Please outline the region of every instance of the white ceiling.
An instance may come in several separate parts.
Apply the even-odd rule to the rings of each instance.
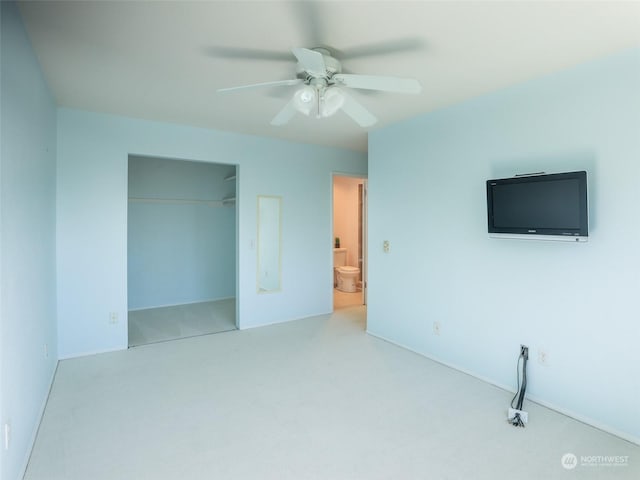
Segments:
[[[296,63],[290,48],[328,46],[349,73],[388,75],[418,78],[424,89],[418,96],[352,90],[353,96],[379,118],[376,128],[629,47],[640,45],[640,2],[458,1],[324,1],[320,2],[246,1],[155,1],[134,2],[94,1],[21,1],[20,6],[26,27],[58,105],[135,117],[366,151],[368,134],[341,112],[328,120],[298,115],[287,125],[275,128],[269,122],[288,100],[295,87],[279,87],[217,95],[217,88],[294,78]]]

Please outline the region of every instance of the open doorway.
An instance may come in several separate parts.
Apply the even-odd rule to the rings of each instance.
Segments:
[[[366,301],[367,271],[366,255],[367,249],[366,235],[367,205],[366,190],[367,184],[365,178],[340,175],[333,175],[333,214],[334,262],[333,266],[334,298],[334,309],[365,305]]]
[[[127,241],[128,273],[128,340],[129,347],[194,336],[236,330],[236,229],[237,217],[235,204],[236,166],[138,156],[131,155],[128,161],[128,237]]]

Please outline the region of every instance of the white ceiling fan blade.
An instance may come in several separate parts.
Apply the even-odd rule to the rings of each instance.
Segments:
[[[326,76],[326,67],[322,53],[312,50],[304,48],[293,48],[292,52],[297,59],[304,70],[313,76]]]
[[[370,75],[345,74],[337,74],[332,77],[336,84],[352,88],[374,90],[402,93],[416,94],[421,92],[422,88],[420,83],[416,79]]]
[[[293,99],[288,102],[280,112],[272,119],[270,123],[275,126],[280,126],[288,123],[297,111],[294,101]]]
[[[369,127],[377,122],[377,118],[363,106],[346,93],[342,92],[344,98],[344,102],[342,106],[343,111],[362,127]]]
[[[273,86],[292,86],[297,85],[303,83],[303,79],[289,79],[291,80],[286,80],[266,82],[226,88],[218,89],[217,92],[220,93],[224,93],[231,92],[239,90],[257,88]]]

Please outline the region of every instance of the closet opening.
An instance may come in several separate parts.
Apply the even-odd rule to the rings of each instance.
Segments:
[[[237,166],[230,165],[130,155],[128,161],[127,279],[128,307],[128,347],[233,330],[237,328],[236,301],[237,214],[235,197],[237,185]]]

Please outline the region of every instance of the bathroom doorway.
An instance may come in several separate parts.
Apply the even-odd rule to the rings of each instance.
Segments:
[[[367,245],[366,229],[367,219],[367,183],[366,178],[335,174],[333,180],[333,286],[334,310],[349,307],[366,305],[367,275],[367,265],[366,261]]]

